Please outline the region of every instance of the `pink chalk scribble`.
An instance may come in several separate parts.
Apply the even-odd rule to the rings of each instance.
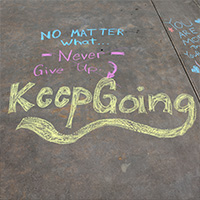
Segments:
[[[174,32],[175,31],[171,28],[168,28],[170,32]]]
[[[107,77],[108,78],[113,78],[114,77],[117,70],[117,66],[114,62],[110,61],[107,62],[111,64],[112,64],[114,69],[115,70],[111,73],[112,72],[108,72]]]

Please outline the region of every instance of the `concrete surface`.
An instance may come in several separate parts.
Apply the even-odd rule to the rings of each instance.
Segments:
[[[27,0],[4,0],[0,2],[2,7],[1,16],[2,52],[1,73],[1,200],[196,200],[200,198],[200,135],[199,96],[200,90],[199,73],[195,73],[191,70],[195,62],[200,63],[199,57],[190,60],[183,52],[191,50],[189,44],[184,45],[177,30],[170,31],[170,27],[167,23],[171,18],[173,22],[180,21],[187,23],[190,19],[196,32],[200,33],[200,24],[194,22],[200,17],[199,1],[185,0],[161,1],[157,0],[115,1],[85,1]],[[191,128],[182,136],[171,138],[161,138],[116,127],[106,126],[92,131],[74,143],[61,145],[49,142],[28,129],[15,129],[24,117],[39,117],[52,123],[59,132],[66,134],[72,134],[85,125],[100,119],[121,118],[161,129],[173,129],[184,124],[188,117],[188,113],[177,112],[172,105],[172,115],[163,112],[164,107],[161,102],[157,104],[154,112],[148,111],[148,94],[155,95],[159,93],[166,93],[173,103],[177,96],[184,93],[192,96],[197,108],[197,118]],[[19,82],[19,90],[29,82],[36,83],[23,97],[28,101],[35,104],[37,95],[42,87],[52,87],[54,100],[56,93],[61,86],[68,86],[72,92],[73,87],[84,87],[93,94],[98,81],[108,73],[113,71],[113,66],[109,65],[108,60],[117,64],[117,71],[114,78],[117,84],[116,92],[106,87],[102,90],[102,94],[114,94],[117,99],[117,113],[97,113],[93,108],[92,103],[85,105],[77,106],[71,129],[65,127],[69,116],[71,102],[62,108],[57,108],[54,103],[45,108],[35,106],[26,112],[18,102],[16,106],[16,111],[8,114],[9,106],[11,85]],[[119,28],[124,29],[124,35],[102,35],[100,31],[94,32],[94,36],[97,40],[96,44],[63,46],[60,40],[69,41],[71,29],[82,29]],[[106,52],[100,58],[87,61],[88,66],[94,66],[98,68],[98,73],[79,72],[76,67],[76,63],[63,60],[58,63],[58,55],[59,49],[67,55],[71,49],[74,53]],[[148,113],[138,113],[138,111],[128,114],[119,111],[118,106],[121,100],[130,93],[135,96],[144,95],[145,107]],[[42,64],[49,69],[61,67],[65,70],[60,74],[34,76],[33,71],[38,64]],[[41,32],[45,33],[58,29],[63,32],[60,38],[41,40]],[[110,55],[114,51],[123,51],[126,55]],[[108,105],[110,100],[100,97],[104,105]],[[42,57],[42,53],[56,53],[49,57]],[[143,87],[144,91],[138,91],[139,86]],[[182,102],[183,107],[188,102]],[[92,38],[88,35],[85,39]],[[200,45],[199,41],[194,45]],[[82,40],[83,38],[73,37]]]

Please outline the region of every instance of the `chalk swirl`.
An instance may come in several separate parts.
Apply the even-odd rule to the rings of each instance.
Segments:
[[[72,134],[68,135],[63,134],[58,132],[53,125],[53,124],[46,120],[41,118],[35,117],[27,117],[23,118],[19,124],[16,129],[17,130],[22,128],[31,130],[44,139],[50,142],[56,143],[59,144],[70,144],[75,142],[87,134],[96,129],[107,126],[110,126],[122,128],[135,132],[141,133],[153,136],[160,138],[173,138],[177,136],[181,136],[186,133],[187,130],[192,126],[194,122],[196,117],[195,112],[193,112],[189,114],[187,119],[185,123],[181,126],[173,129],[161,129],[142,124],[126,119],[115,118],[111,119],[102,119],[98,120],[86,125],[77,131]]]

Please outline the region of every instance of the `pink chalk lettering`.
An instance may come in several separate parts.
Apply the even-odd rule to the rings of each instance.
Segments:
[[[95,53],[91,52],[88,56],[88,59],[92,59],[96,58]]]
[[[85,54],[85,57],[82,53],[81,55],[84,61],[87,57],[87,54]]]
[[[59,69],[54,68],[53,70],[49,69],[46,67],[42,69],[37,69],[40,67],[44,67],[44,65],[42,64],[40,64],[36,66],[33,71],[35,77],[36,76],[41,76],[45,74],[47,75],[56,74],[61,74],[63,72],[63,68],[59,68]]]
[[[56,69],[53,70],[53,72],[50,68],[49,70],[51,74],[54,74],[56,71]]]

